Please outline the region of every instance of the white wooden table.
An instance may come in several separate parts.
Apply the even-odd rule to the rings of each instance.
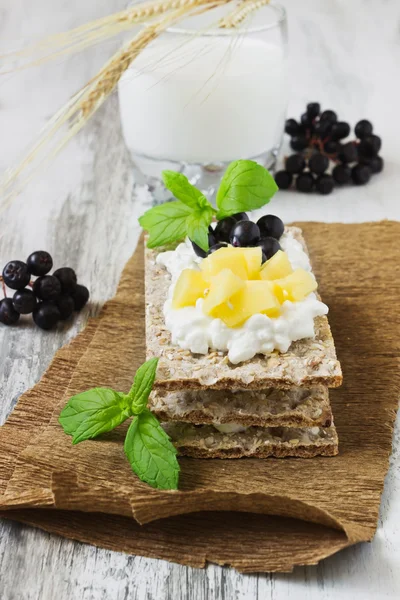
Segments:
[[[292,575],[239,575],[233,570],[210,565],[204,571],[97,549],[6,521],[0,523],[0,600],[106,599],[241,600],[310,600],[399,598],[400,594],[400,502],[399,447],[397,438],[383,497],[378,530],[373,543],[348,549],[312,568],[298,568]],[[288,9],[292,76],[290,116],[298,116],[307,101],[320,101],[325,108],[333,108],[353,124],[360,118],[370,118],[383,139],[383,153],[386,163],[385,172],[366,187],[343,189],[327,197],[280,193],[270,208],[285,220],[359,221],[400,218],[400,133],[399,122],[400,6],[398,1],[342,0],[284,0]],[[43,247],[52,253],[57,265],[72,265],[92,291],[92,315],[114,294],[123,265],[135,248],[138,235],[137,218],[141,208],[132,195],[132,176],[128,158],[119,134],[115,97],[81,134],[21,196],[8,212],[0,216],[0,264],[17,257],[23,259],[32,251]],[[92,75],[119,42],[112,41],[78,56],[0,79],[0,170],[12,163],[58,107]],[[55,351],[85,325],[86,313],[71,328],[47,334],[28,326],[12,329],[0,328],[0,422],[4,422],[22,392],[36,383],[48,365]],[[52,32],[64,30],[123,7],[126,0],[88,0],[78,3],[62,0],[0,0],[0,52]]]

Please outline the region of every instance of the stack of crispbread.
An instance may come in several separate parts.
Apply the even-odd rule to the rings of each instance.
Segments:
[[[171,344],[170,335],[164,324],[163,308],[171,278],[164,268],[156,264],[156,251],[146,250],[146,336],[148,357],[160,356],[157,378],[150,401],[150,408],[159,417],[180,454],[200,458],[278,457],[295,456],[299,457],[332,456],[338,453],[338,441],[329,401],[328,388],[339,386],[343,380],[327,317],[315,318],[315,337],[294,342],[286,353],[274,352],[266,356],[260,355],[238,365],[231,365],[225,353],[213,351],[206,355],[194,355]],[[301,243],[306,251],[305,243],[298,228],[286,228]]]

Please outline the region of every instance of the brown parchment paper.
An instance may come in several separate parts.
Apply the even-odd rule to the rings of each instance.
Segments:
[[[242,571],[289,571],[296,565],[313,564],[350,544],[371,539],[376,527],[381,493],[387,468],[399,391],[399,312],[400,264],[398,246],[400,223],[385,222],[356,225],[301,223],[324,300],[330,307],[329,318],[344,373],[344,387],[331,391],[331,400],[340,442],[340,455],[334,458],[296,459],[244,459],[236,461],[180,459],[182,471],[179,492],[161,492],[150,488],[135,478],[123,454],[124,426],[100,439],[73,447],[57,423],[58,412],[68,396],[95,385],[129,390],[134,372],[144,358],[143,257],[141,245],[124,271],[116,297],[107,304],[100,317],[89,324],[82,334],[58,353],[43,379],[33,390],[23,395],[7,423],[0,430],[0,509],[4,515],[71,538],[118,550],[202,567],[207,560],[233,566]]]

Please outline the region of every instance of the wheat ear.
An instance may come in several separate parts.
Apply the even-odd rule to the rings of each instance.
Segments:
[[[227,15],[220,20],[219,25],[220,28],[235,28],[239,26],[251,13],[257,10],[265,5],[269,4],[270,0],[243,0],[243,2],[233,9],[232,12]]]
[[[21,50],[0,55],[0,68],[3,63],[0,73],[4,74],[34,66],[53,60],[62,55],[75,53],[103,41],[131,28],[135,25],[142,24],[170,11],[194,7],[208,3],[215,4],[215,0],[174,0],[157,0],[159,1],[143,2],[111,15],[90,22],[68,31],[52,35],[31,46]],[[4,65],[16,59],[22,61],[27,60],[19,66],[7,69]]]

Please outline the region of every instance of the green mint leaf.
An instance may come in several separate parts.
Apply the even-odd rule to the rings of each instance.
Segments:
[[[142,412],[146,408],[149,395],[152,389],[156,374],[158,362],[159,358],[152,358],[146,362],[137,370],[134,378],[134,382],[128,396],[131,403],[131,410],[132,414],[136,415]]]
[[[170,190],[176,198],[191,208],[194,209],[202,208],[207,205],[211,206],[201,191],[191,184],[185,175],[174,171],[164,170],[162,173],[162,177],[166,188]]]
[[[272,197],[278,189],[273,177],[264,167],[252,161],[246,160],[239,160],[231,163],[227,169],[221,181],[216,200],[218,209],[217,219],[221,219],[239,212],[244,212],[260,208],[269,202]]]
[[[186,238],[186,219],[191,214],[192,209],[180,201],[172,201],[152,208],[139,218],[139,222],[142,227],[149,232],[150,237],[147,246],[153,248]]]
[[[124,450],[133,470],[141,480],[158,489],[177,489],[180,468],[176,456],[177,452],[167,435],[154,415],[146,409],[142,413],[135,417],[130,426],[124,444]]]
[[[199,210],[193,211],[193,213],[187,217],[186,225],[188,237],[206,252],[209,249],[208,234],[208,227],[212,220],[214,211],[211,206]]]
[[[72,397],[60,414],[59,421],[65,432],[73,437],[72,441],[74,445],[85,440],[94,438],[103,433],[110,431],[125,421],[131,414],[127,396],[123,394],[107,388],[94,388]]]

